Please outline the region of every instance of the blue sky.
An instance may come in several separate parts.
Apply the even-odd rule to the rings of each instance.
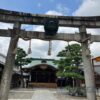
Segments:
[[[0,8],[12,10],[18,11],[29,12],[33,13],[44,14],[48,11],[54,10],[55,11],[62,13],[64,15],[72,15],[73,12],[78,9],[81,4],[83,0],[0,0]]]

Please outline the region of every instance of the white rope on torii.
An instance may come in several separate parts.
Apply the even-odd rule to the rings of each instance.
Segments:
[[[29,45],[27,54],[31,54],[32,53],[31,44],[32,40],[30,38],[29,43]]]
[[[51,54],[52,46],[52,42],[53,41],[49,40],[49,44],[48,53],[49,57]]]

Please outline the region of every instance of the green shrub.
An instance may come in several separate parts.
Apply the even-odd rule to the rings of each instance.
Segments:
[[[72,96],[86,96],[86,91],[85,87],[71,87],[69,86],[65,88],[68,90],[68,94]]]

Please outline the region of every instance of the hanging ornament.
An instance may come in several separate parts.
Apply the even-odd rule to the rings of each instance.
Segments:
[[[28,54],[31,54],[32,53],[31,46],[31,40],[29,40],[29,43]]]
[[[44,22],[44,25],[45,35],[49,36],[53,36],[57,34],[58,29],[59,25],[58,19],[52,19],[54,18],[50,19],[52,18],[46,18]]]
[[[51,55],[51,48],[52,44],[51,40],[49,40],[49,44],[48,55]]]

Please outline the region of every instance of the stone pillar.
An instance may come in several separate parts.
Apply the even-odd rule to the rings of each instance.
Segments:
[[[11,84],[11,80],[12,76],[13,68],[15,65],[15,53],[17,46],[18,39],[18,35],[20,30],[21,24],[17,23],[15,23],[14,26],[11,36],[11,38],[8,51],[7,55],[4,69],[1,82],[0,91],[0,100],[8,100],[9,91]]]
[[[89,100],[96,100],[96,92],[95,85],[94,74],[93,67],[91,61],[90,51],[88,47],[88,39],[86,39],[87,37],[86,27],[85,26],[81,26],[79,29],[82,41],[81,46],[82,44],[82,56],[84,69],[85,81],[86,86],[87,98]]]

